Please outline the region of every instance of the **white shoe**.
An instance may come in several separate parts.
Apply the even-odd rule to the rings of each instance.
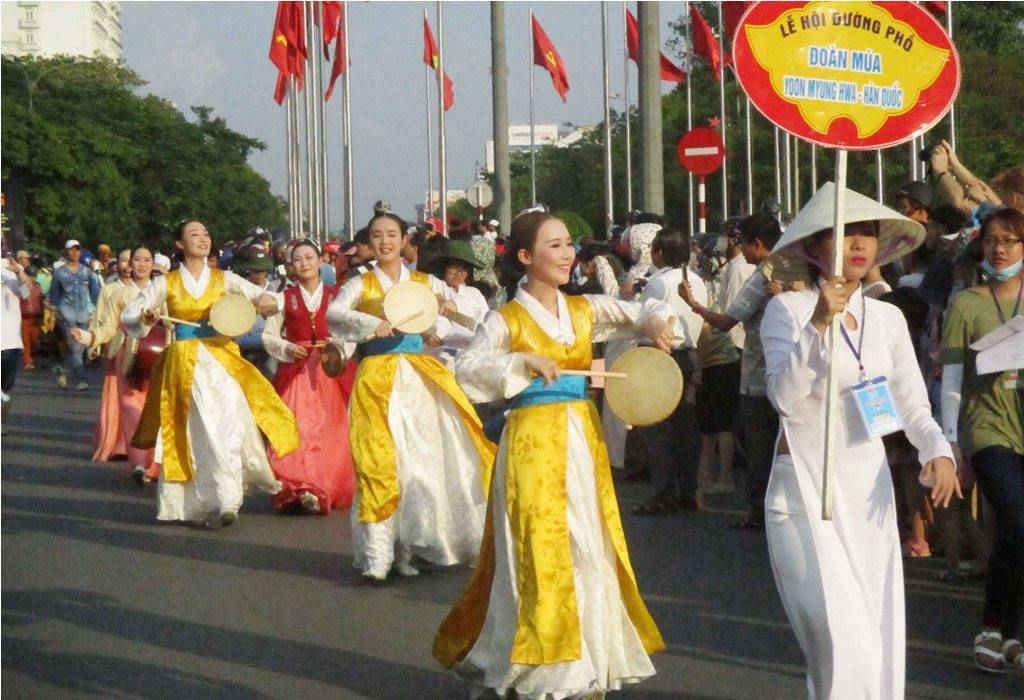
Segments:
[[[58,374],[57,381],[58,388],[65,389],[68,387],[68,378],[66,374],[60,373],[62,374]]]
[[[414,577],[419,575],[420,573],[419,569],[406,562],[397,562],[394,568],[396,572],[403,577]]]
[[[4,403],[9,402],[11,397],[7,393],[0,391],[0,400]]]
[[[131,476],[137,485],[141,487],[145,484],[145,466],[137,464],[133,466]]]
[[[236,522],[238,518],[238,514],[237,511],[226,511],[220,514],[220,522],[222,526],[229,526]]]
[[[387,572],[374,569],[363,571],[363,577],[368,580],[374,582],[384,582],[387,578]]]
[[[302,509],[306,512],[315,514],[320,512],[320,504],[317,496],[307,491],[300,494],[300,502]]]

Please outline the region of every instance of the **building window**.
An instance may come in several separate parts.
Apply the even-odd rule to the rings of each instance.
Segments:
[[[25,20],[29,22],[35,22],[35,8],[26,8],[25,13]]]
[[[30,46],[34,46],[36,42],[34,32],[26,32],[25,37],[24,43]]]

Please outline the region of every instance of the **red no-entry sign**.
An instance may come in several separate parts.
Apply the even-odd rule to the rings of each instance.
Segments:
[[[677,145],[677,152],[679,161],[683,168],[693,174],[700,176],[706,176],[716,171],[722,166],[725,156],[725,147],[719,132],[710,128],[698,127],[687,132],[680,139]]]

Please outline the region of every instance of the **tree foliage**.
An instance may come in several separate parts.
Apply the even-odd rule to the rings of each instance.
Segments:
[[[54,58],[2,58],[2,173],[6,188],[23,193],[25,236],[38,247],[58,248],[65,237],[77,237],[89,246],[104,242],[117,246],[143,241],[153,244],[167,243],[166,234],[176,221],[188,216],[203,220],[216,237],[227,238],[256,225],[274,227],[284,222],[284,206],[270,191],[268,182],[247,165],[247,155],[266,146],[259,141],[233,131],[207,107],[193,107],[193,122],[160,97],[135,94],[143,82],[132,70],[106,59],[59,56]]]
[[[964,163],[981,178],[989,179],[1007,168],[1024,164],[1024,121],[1020,118],[1024,95],[1024,3],[958,3],[954,5],[954,40],[962,60],[962,83],[956,106],[957,150]],[[597,231],[604,229],[603,124],[595,128],[588,137],[568,148],[543,147],[537,151],[537,199],[554,209],[565,208],[578,212]],[[679,85],[662,99],[665,217],[672,225],[687,227],[688,175],[677,162],[676,142],[687,129],[685,85]],[[730,214],[747,213],[745,146],[746,100],[736,80],[726,80],[725,114],[728,158],[728,210]],[[668,52],[683,63],[693,62],[690,74],[693,126],[705,126],[712,117],[721,117],[719,85],[702,59],[688,56],[687,17],[671,24],[673,34],[665,39]],[[753,181],[753,205],[756,210],[767,198],[785,202],[784,188],[776,195],[775,128],[751,106]],[[615,219],[622,222],[627,209],[625,174],[625,113],[612,113],[613,188]],[[848,181],[850,188],[873,195],[876,190],[876,151],[849,152]],[[884,188],[890,194],[911,178],[909,144],[883,150]],[[529,205],[529,154],[512,155],[512,212]],[[632,139],[633,208],[642,208],[640,168],[641,139],[639,117],[635,107],[630,110]],[[799,200],[806,201],[811,190],[811,145],[790,138],[791,158],[794,147],[799,155]],[[721,174],[713,174],[706,180],[710,231],[722,221]],[[834,158],[831,152],[817,147],[815,161],[818,184],[834,177]],[[928,137],[932,142],[949,136],[949,117],[936,125]],[[715,3],[697,3],[713,27],[717,27],[717,11]]]

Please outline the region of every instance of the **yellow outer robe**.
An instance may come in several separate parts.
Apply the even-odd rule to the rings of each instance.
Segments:
[[[191,405],[192,385],[198,350],[200,343],[240,386],[259,428],[279,455],[288,454],[299,447],[299,435],[294,416],[259,370],[241,357],[237,344],[230,338],[218,336],[173,341],[164,352],[153,371],[153,378],[140,422],[132,441],[135,446],[142,448],[154,447],[159,432],[163,432],[163,453],[162,472],[164,480],[171,482],[189,482],[195,477],[186,424]],[[172,271],[166,277],[168,314],[181,320],[199,322],[208,320],[210,308],[225,292],[223,271],[213,269],[204,294],[198,300],[186,291],[179,271]]]
[[[536,665],[578,660],[581,654],[579,615],[577,610],[567,514],[566,459],[568,452],[568,412],[573,410],[582,424],[594,463],[598,503],[617,558],[616,570],[622,602],[648,654],[664,649],[664,642],[640,595],[629,558],[615,494],[607,452],[599,428],[600,420],[592,401],[584,400],[529,406],[511,411],[503,440],[507,448],[506,511],[515,545],[516,583],[519,600],[517,627],[511,654],[511,663]],[[444,666],[451,667],[465,657],[476,642],[485,621],[496,564],[493,525],[494,503],[490,501],[477,569],[464,593],[442,624],[434,641],[433,654]],[[590,369],[593,309],[584,297],[566,297],[576,340],[572,346],[560,344],[545,333],[520,303],[512,302],[499,309],[509,329],[512,352],[532,353],[555,359],[562,369]]]
[[[398,508],[400,493],[395,445],[388,424],[388,409],[399,359],[405,360],[427,381],[432,383],[448,395],[459,412],[479,456],[484,494],[488,492],[496,447],[484,435],[482,425],[473,407],[451,373],[433,356],[413,353],[389,353],[366,357],[360,361],[350,401],[350,440],[356,471],[359,500],[358,520],[365,523],[381,522],[391,517]],[[376,274],[372,271],[362,275],[362,295],[355,310],[384,319],[383,302],[385,292]],[[414,271],[410,273],[410,280],[429,286],[429,275]]]

